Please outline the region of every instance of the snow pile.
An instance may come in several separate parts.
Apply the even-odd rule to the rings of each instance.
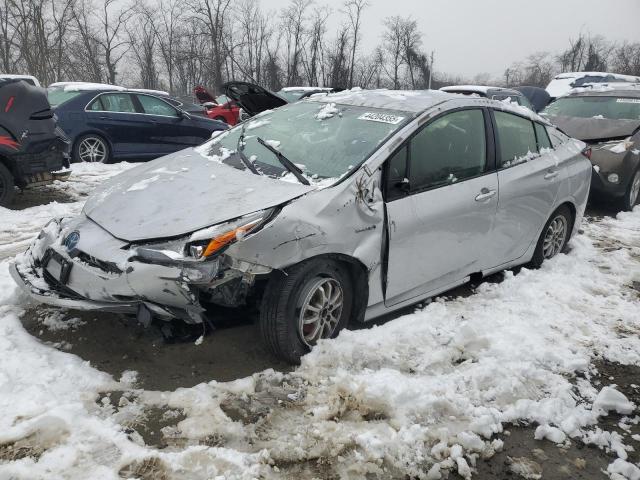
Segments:
[[[97,478],[140,477],[140,471],[154,472],[155,478],[296,478],[289,470],[298,465],[323,465],[328,476],[361,480],[367,477],[440,479],[455,471],[463,478],[472,478],[476,462],[499,451],[504,444],[496,437],[508,423],[529,422],[537,426],[535,437],[560,444],[569,440],[595,444],[612,452],[619,458],[607,469],[612,479],[640,480],[638,468],[629,462],[623,436],[596,428],[599,416],[614,411],[633,416],[637,409],[614,387],[595,388],[591,382],[594,356],[621,363],[640,365],[640,300],[632,287],[640,278],[640,209],[583,225],[585,234],[574,238],[571,252],[546,263],[537,271],[506,272],[502,283],[483,283],[470,298],[440,299],[392,321],[366,330],[345,331],[335,340],[321,342],[293,373],[283,374],[268,370],[234,382],[212,382],[170,392],[145,391],[134,387],[135,374],[131,371],[118,382],[78,358],[38,342],[24,331],[19,319],[28,305],[7,274],[7,262],[0,263],[0,466],[0,478]],[[162,450],[146,445],[129,423],[154,407],[183,413],[161,433],[171,446]],[[45,221],[40,207],[0,217],[0,232],[21,220],[25,227],[17,242],[31,231],[34,236]],[[125,390],[128,394],[115,405],[100,399],[101,392]],[[512,471],[526,468],[514,458]],[[64,208],[78,212],[79,202]]]
[[[593,404],[593,411],[600,411],[605,415],[612,411],[614,411],[620,414],[627,415],[631,414],[634,410],[634,405],[627,399],[625,395],[613,388],[608,386],[602,389],[597,396]]]
[[[337,108],[335,103],[328,103],[322,107],[314,117],[318,120],[325,120],[333,117],[337,114],[339,114],[339,109]]]

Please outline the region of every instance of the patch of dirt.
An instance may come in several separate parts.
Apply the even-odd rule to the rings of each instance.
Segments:
[[[140,480],[169,480],[168,469],[165,463],[157,457],[150,457],[143,460],[134,462],[122,468],[119,472],[119,477],[129,479],[134,478]]]

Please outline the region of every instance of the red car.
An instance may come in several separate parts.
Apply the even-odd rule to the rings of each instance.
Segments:
[[[251,117],[265,110],[276,108],[289,103],[285,99],[257,85],[244,82],[227,82],[223,86],[226,95],[221,95],[215,98],[202,86],[195,87],[194,92],[198,100],[207,110],[207,116],[210,118],[223,121],[232,126],[237,124],[240,120],[241,113]]]
[[[209,118],[222,121],[231,126],[238,124],[240,113],[240,107],[233,101],[224,95],[221,95],[215,98],[202,86],[195,86],[194,93],[199,102],[206,108],[206,114]]]

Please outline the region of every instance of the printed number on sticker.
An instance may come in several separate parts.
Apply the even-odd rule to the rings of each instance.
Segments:
[[[390,124],[398,124],[405,118],[403,117],[388,114],[367,112],[361,115],[358,119],[378,122]]]

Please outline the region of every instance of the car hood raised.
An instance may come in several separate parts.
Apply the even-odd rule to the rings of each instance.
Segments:
[[[234,168],[202,155],[192,148],[157,159],[127,171],[111,179],[86,201],[84,212],[87,216],[118,239],[131,242],[180,236],[257,211],[279,205],[314,190],[315,187],[278,180]]]
[[[557,126],[568,135],[583,141],[592,142],[627,137],[632,135],[640,126],[640,120],[620,120],[597,118],[587,118],[563,116],[548,116],[549,121]]]

